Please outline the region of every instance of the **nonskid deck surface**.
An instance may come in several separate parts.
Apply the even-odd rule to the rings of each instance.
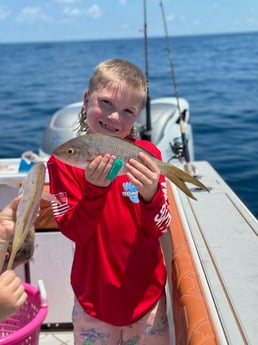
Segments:
[[[177,197],[177,202],[180,206],[182,218],[185,223],[185,232],[192,249],[192,254],[199,271],[200,278],[205,297],[208,303],[218,336],[221,344],[257,344],[258,292],[258,263],[257,259],[258,245],[257,237],[258,233],[258,222],[230,188],[208,162],[194,162],[197,172],[202,177],[201,181],[210,189],[210,193],[191,190],[199,201],[192,201],[172,186]]]
[[[54,332],[48,332],[42,331],[44,332],[41,332],[39,340],[39,345],[73,345],[74,343],[73,337],[73,333],[70,331],[65,332],[67,331],[58,332],[60,331]]]

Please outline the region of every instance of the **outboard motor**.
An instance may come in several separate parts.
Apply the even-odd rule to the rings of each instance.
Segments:
[[[77,132],[77,128],[79,124],[78,121],[78,115],[81,109],[83,102],[77,102],[69,105],[61,109],[54,113],[54,114],[50,120],[46,129],[43,135],[41,146],[39,150],[39,155],[42,157],[48,157],[56,147],[68,140],[76,136]]]

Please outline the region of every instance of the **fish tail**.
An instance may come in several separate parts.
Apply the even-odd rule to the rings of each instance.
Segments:
[[[188,173],[182,170],[171,164],[163,162],[159,162],[162,164],[158,164],[161,172],[163,174],[180,189],[187,195],[193,199],[197,200],[196,199],[191,192],[184,182],[188,182],[204,190],[209,191],[207,187],[201,182],[197,179],[192,176]]]
[[[193,199],[196,200],[197,200],[196,198],[189,189],[183,181],[173,174],[169,174],[169,173],[165,175],[168,179],[172,182],[182,191],[188,196]]]

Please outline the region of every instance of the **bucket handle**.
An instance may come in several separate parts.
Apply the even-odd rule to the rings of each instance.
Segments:
[[[47,295],[45,287],[43,280],[38,280],[38,287],[40,292],[41,298],[41,307],[43,307],[47,306]]]

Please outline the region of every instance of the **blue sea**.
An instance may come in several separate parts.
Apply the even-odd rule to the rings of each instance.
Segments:
[[[258,217],[258,33],[172,37],[170,40],[177,85],[179,96],[186,98],[190,102],[191,118],[194,133],[195,149],[195,159],[200,160],[208,160],[253,213]],[[131,60],[145,71],[144,39],[129,39],[127,40],[114,40],[46,43],[0,44],[0,158],[10,158],[19,157],[26,150],[38,151],[44,131],[52,114],[58,109],[70,103],[81,100],[94,67],[100,62],[108,58],[119,57]],[[150,98],[174,95],[170,64],[165,38],[148,38],[148,71],[150,83]]]

